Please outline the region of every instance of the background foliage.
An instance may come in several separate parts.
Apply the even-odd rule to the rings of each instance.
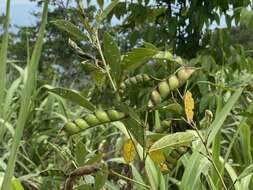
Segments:
[[[74,1],[52,0],[48,4],[54,8],[46,10],[46,1],[37,1],[39,10],[33,15],[40,18],[43,5],[45,15],[33,26],[19,27],[15,34],[8,31],[8,14],[1,17],[1,77],[7,82],[1,83],[0,142],[0,184],[3,179],[2,190],[10,187],[14,190],[25,189],[128,189],[243,189],[253,189],[252,170],[252,108],[253,89],[252,36],[253,18],[252,1],[248,0],[222,1],[188,0],[170,1],[161,0],[117,1],[105,2],[101,0],[94,2],[78,0]],[[172,92],[172,82],[166,82],[170,89],[164,89],[170,96],[162,98],[162,102],[151,108],[147,107],[149,100],[160,97],[153,95],[163,80],[171,77],[181,67],[193,67],[197,69],[182,86]],[[78,127],[78,132],[72,135],[67,133],[69,124],[77,124],[77,119],[94,112],[96,118],[105,121],[100,125],[88,125],[83,131]],[[187,121],[187,103],[185,99],[186,90],[192,94],[194,117]],[[114,119],[108,114],[111,109],[124,114],[124,119]],[[46,11],[48,16],[43,45],[40,51],[43,29],[38,30],[46,21]],[[107,117],[100,116],[102,110],[107,110]],[[7,168],[15,168],[14,173]],[[177,80],[182,84],[178,73]]]

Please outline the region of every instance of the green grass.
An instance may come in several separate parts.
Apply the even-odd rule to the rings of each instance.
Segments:
[[[13,139],[9,158],[8,159],[8,165],[5,174],[2,186],[2,190],[12,189],[11,188],[11,182],[13,175],[15,167],[16,160],[17,154],[19,150],[20,142],[21,139],[23,134],[23,130],[29,113],[30,112],[31,98],[35,89],[36,85],[36,83],[37,69],[40,58],[45,30],[46,25],[47,21],[48,3],[48,1],[46,0],[44,4],[43,12],[42,17],[40,29],[39,31],[38,38],[35,44],[31,59],[28,65],[27,66],[27,79],[25,82],[24,89],[23,87],[21,98],[21,105],[16,125],[15,132]]]

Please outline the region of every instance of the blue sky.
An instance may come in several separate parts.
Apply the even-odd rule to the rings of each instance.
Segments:
[[[12,26],[13,25],[17,25],[21,26],[26,25],[30,25],[34,23],[35,22],[35,18],[30,14],[31,12],[37,9],[36,4],[37,3],[31,2],[28,0],[11,0],[11,12],[10,17]],[[2,14],[5,10],[5,1],[7,0],[4,0],[4,2],[1,0],[0,7],[0,13]]]

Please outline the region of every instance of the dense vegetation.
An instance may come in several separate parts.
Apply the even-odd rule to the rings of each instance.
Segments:
[[[114,0],[107,2],[100,0],[94,2],[78,0],[46,0],[37,2],[40,11],[33,14],[40,19],[34,26],[20,27],[16,33],[9,32],[10,4],[11,0],[6,0],[6,13],[1,18],[0,85],[0,190],[42,190],[51,189],[76,190],[123,189],[158,190],[176,189],[185,190],[202,189],[249,190],[253,189],[252,137],[253,93],[253,80],[252,39],[253,20],[252,1],[248,0],[219,1],[213,0],[188,0],[124,1]]]

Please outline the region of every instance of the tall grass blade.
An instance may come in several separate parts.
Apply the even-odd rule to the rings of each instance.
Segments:
[[[4,21],[4,32],[2,40],[1,48],[0,53],[0,107],[2,108],[4,104],[5,82],[6,84],[6,62],[7,58],[8,42],[9,33],[8,31],[9,25],[10,7],[10,0],[7,0],[6,5],[6,13]],[[0,144],[3,138],[4,129],[3,125],[0,124]],[[4,118],[4,110],[2,109],[0,109],[0,118]]]
[[[32,56],[28,66],[28,77],[25,83],[24,89],[23,89],[21,97],[21,105],[19,113],[14,136],[10,154],[8,162],[8,165],[5,174],[1,190],[7,190],[11,189],[11,182],[13,175],[15,166],[16,158],[18,151],[20,143],[21,138],[23,133],[24,126],[29,113],[29,107],[31,99],[32,94],[34,90],[38,64],[40,58],[43,41],[45,29],[47,21],[48,4],[48,0],[44,1],[44,5],[41,24],[37,41],[36,41]]]
[[[202,161],[204,156],[199,153],[204,151],[204,147],[203,145],[198,147],[190,158],[187,166],[183,175],[180,190],[184,190],[189,188],[187,187],[192,187],[188,189],[195,189],[198,184],[197,181],[200,177],[201,173],[205,171],[206,167],[202,165],[207,165],[207,160],[210,165],[210,162],[205,157],[205,164],[204,163],[200,163],[201,159]],[[215,119],[211,125],[210,128],[210,134],[208,138],[207,145],[208,146],[210,146],[214,139],[216,135],[219,131],[223,125],[224,121],[239,98],[242,92],[242,89],[238,89],[229,99],[225,105],[220,112],[216,115]]]

